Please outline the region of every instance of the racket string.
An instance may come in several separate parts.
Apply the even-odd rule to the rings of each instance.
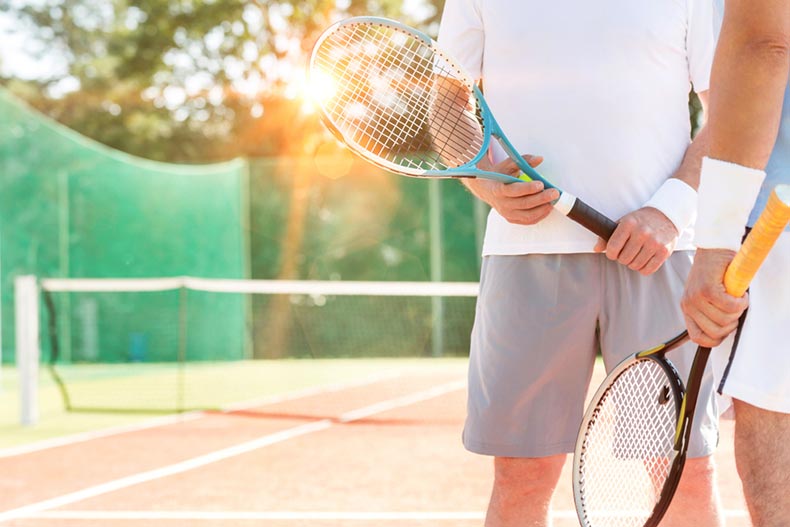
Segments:
[[[353,86],[354,91],[347,93],[339,100],[339,104],[329,110],[340,128],[351,135],[358,144],[368,151],[379,157],[386,157],[390,151],[395,149],[409,134],[414,135],[413,127],[406,127],[400,126],[400,122],[393,120],[393,112],[371,100],[369,96],[363,94],[366,84],[361,75],[355,74],[351,79],[346,76],[341,77],[340,82],[345,85]],[[384,109],[385,113],[379,113],[379,118],[371,122],[363,119],[371,106]],[[400,130],[395,136],[391,133],[395,130]],[[368,69],[365,73],[371,73]]]
[[[388,58],[392,58],[395,65],[403,66],[412,89],[408,90],[409,98],[407,106],[409,112],[405,120],[410,124],[405,128],[395,129],[397,136],[401,143],[408,138],[417,137],[424,128],[430,112],[430,97],[421,93],[429,94],[428,90],[420,90],[420,86],[424,87],[424,81],[418,77],[418,73],[424,73],[427,69],[426,63],[420,61],[425,59],[419,55],[418,50],[405,48],[407,52],[400,52],[388,51]],[[411,59],[409,62],[405,61],[407,57]]]
[[[370,94],[365,99],[368,105],[384,111],[380,118],[365,127],[360,125],[365,122],[352,112],[347,111],[348,105],[360,104],[363,99],[360,92],[364,90],[370,92],[372,79],[382,79],[381,66],[391,64],[398,58],[391,49],[382,56],[380,46],[376,51],[377,55],[370,59],[368,55],[355,56],[357,67],[353,70],[362,72],[356,79],[350,79],[343,75],[340,80],[344,88],[350,87],[353,91],[344,94],[340,101],[343,105],[340,114],[336,114],[344,124],[350,124],[358,141],[367,149],[380,156],[391,150],[408,136],[415,135],[416,131],[413,124],[405,126],[393,119],[393,113],[386,105],[374,100]],[[355,26],[355,29],[363,28],[364,32],[362,36],[357,38],[360,44],[380,39],[378,35],[371,35],[374,26]],[[391,99],[402,99],[403,90],[398,93],[393,90],[384,90],[380,82],[378,88],[378,97],[386,102],[387,96]],[[415,106],[411,100],[402,106],[406,108]],[[414,121],[413,116],[405,116],[409,120]]]
[[[323,103],[324,109],[339,130],[363,149],[389,162],[420,169],[442,169],[470,162],[479,153],[483,143],[483,126],[476,114],[478,106],[467,84],[441,56],[425,43],[393,28],[369,24],[361,24],[342,29],[322,43],[315,56],[314,65],[333,80],[338,94]],[[460,117],[447,110],[455,101],[469,101],[472,110],[465,110]],[[436,88],[442,79],[455,79],[455,90],[447,95]]]
[[[662,367],[655,360],[641,360],[626,368],[616,379],[600,399],[587,426],[580,456],[579,471],[579,495],[588,527],[642,527],[659,501],[664,484],[668,479],[674,456],[674,438],[677,419],[677,409],[670,385],[671,381]]]
[[[462,114],[461,118],[452,119],[454,103],[459,100],[469,100],[470,94],[463,84],[456,84],[453,92],[449,96],[446,89],[441,88],[435,91],[436,99],[432,106],[437,110],[447,109],[443,111],[433,111],[440,121],[434,120],[432,128],[435,138],[451,148],[440,149],[439,155],[449,160],[450,156],[448,154],[451,149],[454,154],[458,150],[461,155],[451,156],[455,159],[451,161],[452,166],[459,166],[471,160],[479,151],[482,146],[482,125],[479,121],[477,115],[471,116],[468,110]],[[479,137],[475,132],[475,124],[471,123],[472,118],[481,131]],[[467,129],[459,131],[459,126],[463,123],[467,123]],[[442,82],[440,79],[435,82]]]
[[[363,119],[368,112],[368,108],[376,104],[371,99],[369,80],[378,64],[368,57],[364,46],[365,40],[372,39],[368,34],[371,27],[363,26],[354,26],[354,33],[334,35],[334,41],[319,50],[320,62],[331,69],[328,72],[336,85],[342,90],[339,97],[334,98],[335,103],[327,108],[330,114],[343,130],[349,132],[362,147],[381,157],[391,147],[382,138],[386,139],[388,127],[393,130],[392,124],[378,119],[372,126]],[[357,47],[349,47],[347,40],[356,40]],[[358,33],[360,29],[365,30],[361,37]],[[347,38],[338,42],[341,37]]]

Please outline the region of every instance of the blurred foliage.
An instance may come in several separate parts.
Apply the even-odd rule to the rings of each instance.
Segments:
[[[444,0],[348,0],[341,2],[325,0],[274,1],[264,0],[44,0],[33,2],[0,0],[0,9],[19,21],[17,30],[32,43],[29,49],[56,56],[64,67],[46,78],[32,80],[0,79],[8,87],[37,108],[75,130],[115,148],[147,158],[175,162],[203,162],[245,156],[298,155],[316,149],[315,136],[323,133],[303,101],[305,63],[312,44],[322,29],[335,20],[351,15],[370,14],[393,17],[435,33]]]
[[[178,163],[210,162],[243,156],[252,159],[249,176],[250,276],[261,278],[427,279],[430,274],[426,184],[390,176],[372,177],[369,165],[351,161],[348,151],[339,150],[304,100],[306,62],[314,41],[327,25],[346,16],[368,14],[393,17],[436,35],[443,0],[314,0],[292,1],[212,0],[0,0],[0,11],[7,11],[19,22],[17,31],[31,43],[25,50],[40,50],[42,65],[53,55],[63,58],[63,68],[53,67],[50,75],[34,80],[0,79],[6,86],[33,106],[76,131],[112,147],[145,158]],[[476,278],[478,262],[472,197],[458,184],[446,183],[444,212],[449,234],[463,239],[448,244],[445,268],[447,280],[468,280]]]
[[[689,96],[689,110],[692,132],[692,136],[693,138],[703,125],[705,121],[705,116],[701,101],[694,91],[692,90]]]

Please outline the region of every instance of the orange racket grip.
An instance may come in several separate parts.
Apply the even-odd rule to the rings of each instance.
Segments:
[[[757,271],[778,238],[790,221],[790,185],[777,185],[771,194],[765,208],[725,273],[724,284],[727,292],[731,295],[737,297],[743,296]]]

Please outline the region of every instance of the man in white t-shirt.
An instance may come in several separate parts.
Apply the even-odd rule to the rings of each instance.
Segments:
[[[517,148],[544,157],[525,156],[549,180],[620,223],[608,244],[550,207],[557,194],[537,182],[505,184],[483,180],[464,181],[472,193],[492,206],[485,237],[480,291],[470,354],[468,413],[463,438],[467,450],[495,457],[495,475],[486,526],[549,526],[549,504],[567,453],[573,450],[596,353],[600,349],[608,369],[633,352],[655,345],[678,333],[685,324],[678,304],[692,259],[692,242],[699,168],[707,134],[703,129],[691,143],[688,94],[692,86],[705,106],[715,38],[711,0],[615,0],[610,2],[525,0],[446,0],[438,41],[473,77],[481,79],[486,98],[500,125]],[[688,461],[678,494],[662,526],[722,526],[711,457],[718,436],[711,374],[704,381]],[[518,169],[496,148],[485,168],[516,175]],[[682,374],[687,374],[695,348],[691,344],[669,354]]]

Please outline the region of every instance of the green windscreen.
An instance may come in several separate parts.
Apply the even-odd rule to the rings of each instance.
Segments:
[[[37,113],[0,87],[0,273],[3,361],[13,359],[14,340],[13,277],[29,273],[42,277],[140,277],[190,275],[206,277],[245,278],[249,276],[247,164],[242,160],[210,165],[177,165],[154,162],[130,156],[88,139]],[[158,336],[146,332],[148,327],[161,327],[163,316],[171,316],[172,295],[162,294],[131,301],[125,297],[123,305],[103,305],[112,298],[73,303],[66,294],[58,299],[61,361],[166,361],[178,358],[153,356]],[[190,358],[215,358],[221,348],[223,357],[241,359],[246,355],[245,336],[249,305],[238,296],[189,299],[193,329],[202,336],[191,343]],[[98,324],[104,329],[100,345],[86,347],[80,343],[91,334],[80,329]]]
[[[390,174],[354,157],[328,137],[283,156],[209,165],[178,165],[154,162],[127,155],[89,140],[34,111],[7,92],[0,90],[0,285],[2,289],[2,337],[4,361],[14,360],[13,279],[20,274],[33,274],[41,278],[136,278],[181,276],[285,280],[378,281],[477,281],[484,208],[456,181],[432,182]],[[464,316],[452,319],[454,301],[445,301],[446,310],[437,310],[430,299],[367,305],[365,299],[333,298],[318,306],[313,298],[289,295],[241,295],[168,291],[160,293],[101,295],[58,293],[53,295],[59,364],[81,363],[136,364],[290,357],[458,355],[468,350],[470,300],[462,300]],[[49,316],[41,316],[43,360],[50,358]],[[391,337],[408,333],[409,339]]]

